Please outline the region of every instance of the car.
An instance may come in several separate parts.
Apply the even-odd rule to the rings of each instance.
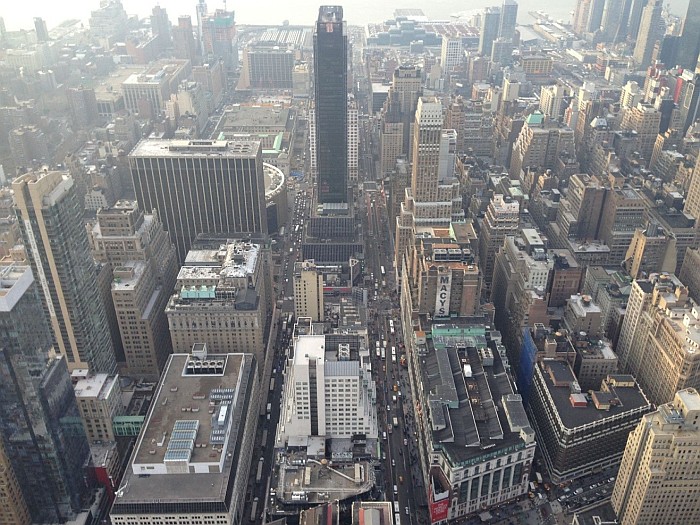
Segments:
[[[408,442],[407,438],[404,438],[403,440],[404,446],[408,446]]]
[[[394,495],[398,495],[398,489],[397,485],[393,485],[393,489]]]
[[[410,514],[410,510],[408,506],[406,506],[405,509],[405,514],[408,515]]]
[[[391,409],[390,405],[387,405],[387,411],[388,413]]]
[[[388,440],[387,439],[387,435],[386,431],[383,431],[382,436],[384,441]]]
[[[395,459],[392,458],[391,463],[393,468],[394,467],[396,466],[395,463]]]
[[[582,493],[584,488],[580,487],[578,488],[574,491],[574,494],[578,494],[577,495]]]

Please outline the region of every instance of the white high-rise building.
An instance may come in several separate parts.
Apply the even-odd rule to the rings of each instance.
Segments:
[[[363,434],[370,439],[376,439],[378,434],[376,403],[376,386],[368,363],[361,358],[353,356],[349,346],[341,343],[336,351],[330,349],[325,335],[300,335],[295,339],[293,356],[287,361],[281,413],[275,446],[283,446],[291,441],[298,444],[305,439],[320,436],[327,438],[350,438],[356,434]]]
[[[442,41],[441,58],[441,64],[444,72],[453,72],[461,62],[463,57],[463,45],[460,38],[451,38],[443,37]]]

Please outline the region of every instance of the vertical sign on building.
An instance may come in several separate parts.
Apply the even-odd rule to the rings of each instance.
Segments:
[[[446,274],[438,274],[438,280],[434,313],[435,317],[444,317],[449,316],[449,310],[451,291],[451,281],[452,275],[450,270],[448,269]]]

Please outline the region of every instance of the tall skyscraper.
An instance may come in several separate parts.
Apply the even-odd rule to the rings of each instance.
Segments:
[[[314,112],[316,139],[317,199],[319,203],[348,203],[347,133],[347,42],[346,25],[343,19],[343,8],[339,6],[320,6],[314,36]]]
[[[25,501],[31,515],[32,523],[64,523],[77,515],[86,492],[83,469],[89,457],[89,446],[79,414],[65,358],[51,356],[51,333],[42,309],[42,301],[31,270],[28,266],[14,265],[0,268],[2,291],[0,295],[0,400],[2,407],[0,414],[0,441],[4,441],[4,453],[0,449],[0,480],[3,476],[3,455],[7,458],[16,479],[16,486]],[[2,522],[16,524],[22,520]],[[6,495],[2,494],[0,501],[5,501]]]
[[[171,29],[175,58],[189,60],[194,64],[198,49],[194,36],[193,31],[192,21],[190,16],[180,16],[178,19],[178,24]]]
[[[233,11],[228,11],[221,9],[217,9],[214,13],[204,16],[202,23],[202,43],[204,56],[212,55],[223,60],[224,64],[229,70],[236,67],[238,63],[238,56],[236,42],[236,35],[237,33]]]
[[[116,362],[104,306],[97,285],[97,269],[91,254],[87,235],[82,218],[82,206],[79,201],[73,179],[66,173],[55,171],[33,172],[18,177],[12,184],[17,212],[29,260],[41,287],[45,315],[52,329],[55,349],[66,358],[69,369],[88,369],[93,373],[115,374]]]
[[[633,58],[636,64],[642,68],[646,67],[650,64],[653,50],[656,42],[661,40],[665,31],[665,23],[662,17],[663,0],[649,0],[642,12],[639,30],[633,54]]]
[[[127,374],[157,380],[172,350],[165,309],[174,288],[178,267],[175,249],[157,214],[145,215],[135,202],[120,201],[114,207],[100,209],[97,213],[97,222],[92,228],[90,239],[94,258],[100,262],[109,264],[112,270],[111,297],[114,306],[124,353]]]
[[[138,205],[143,210],[156,210],[177,249],[178,260],[182,263],[196,236],[205,233],[267,233],[267,226],[262,159],[262,150],[258,142],[242,141],[231,142],[208,140],[189,141],[185,140],[144,140],[136,146],[129,156],[131,173]]]
[[[604,39],[607,41],[611,41],[615,40],[619,33],[625,6],[625,0],[606,0],[603,11],[600,29]]]
[[[691,0],[689,3],[683,26],[679,48],[675,65],[679,65],[686,69],[694,71],[698,63],[698,59],[700,54],[700,2]]]
[[[494,40],[498,37],[500,28],[500,21],[501,13],[499,7],[488,7],[483,11],[481,19],[481,27],[478,51],[482,56],[490,57]]]
[[[153,7],[150,19],[152,32],[154,36],[157,35],[159,40],[160,49],[167,49],[172,45],[171,34],[171,25],[166,10],[158,5]]]
[[[700,447],[700,395],[695,388],[678,391],[672,401],[662,405],[653,413],[645,415],[637,427],[629,436],[612,495],[611,502],[621,525],[666,525],[700,523],[700,494],[697,489],[700,469],[700,456],[697,452]]]
[[[34,17],[34,24],[36,33],[37,41],[40,42],[46,42],[50,39],[47,27],[46,21],[39,17]]]
[[[517,21],[518,5],[515,0],[504,0],[501,9],[499,31],[498,37],[512,41],[515,39],[515,29]]]
[[[450,38],[443,35],[441,51],[441,65],[444,72],[452,72],[461,64],[464,59],[464,50],[461,38]]]

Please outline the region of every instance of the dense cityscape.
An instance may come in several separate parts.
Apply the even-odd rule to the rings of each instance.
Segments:
[[[494,0],[493,6],[434,20],[425,9],[396,6],[392,18],[356,25],[352,5],[320,5],[307,24],[259,25],[236,17],[234,2],[191,0],[194,16],[168,12],[168,2],[156,3],[146,18],[127,13],[121,0],[85,0],[85,20],[69,19],[52,28],[37,12],[28,28],[0,28],[0,525],[696,525],[700,514],[700,0],[690,0],[681,13],[659,0],[578,0],[566,21],[541,10],[522,13],[516,0]]]

